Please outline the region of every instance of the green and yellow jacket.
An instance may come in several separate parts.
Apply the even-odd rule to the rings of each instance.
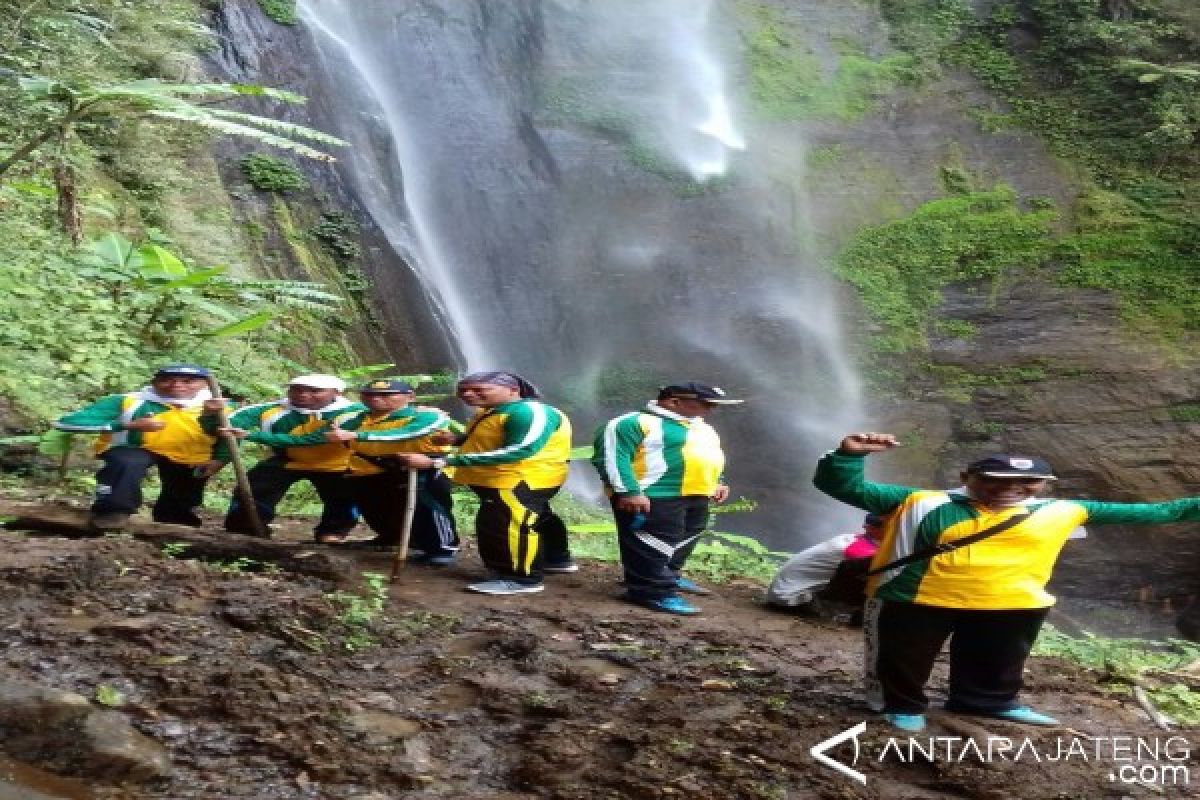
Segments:
[[[886,516],[882,541],[871,567],[876,568],[939,543],[949,543],[989,528],[1019,513],[1031,512],[1029,518],[1002,532],[962,548],[876,575],[868,582],[868,593],[878,599],[950,608],[980,610],[1009,610],[1042,608],[1054,605],[1055,598],[1044,590],[1068,534],[1082,524],[1153,524],[1200,520],[1200,496],[1166,502],[1134,504],[1036,498],[1016,507],[987,508],[970,499],[963,491],[937,491],[868,482],[864,476],[864,456],[833,452],[820,459],[813,482],[818,489],[848,504]]]
[[[384,415],[374,415],[369,411],[364,411],[344,421],[338,426],[345,430],[356,431],[358,438],[349,442],[352,452],[349,467],[353,477],[380,474],[385,469],[361,457],[382,457],[405,453],[419,453],[436,456],[446,454],[447,447],[431,441],[433,433],[451,428],[452,421],[448,415],[438,409],[405,407]]]
[[[210,396],[206,390],[192,399],[175,403],[159,397],[150,388],[137,392],[109,395],[78,411],[64,415],[54,425],[56,429],[73,433],[101,433],[94,449],[98,455],[111,447],[133,447],[145,449],[180,464],[197,466],[213,460],[216,437],[203,429],[200,422],[201,404]],[[153,416],[166,426],[160,431],[125,430],[124,423]]]
[[[314,411],[294,409],[284,400],[248,406],[239,410],[229,417],[229,426],[250,431],[245,440],[271,447],[286,469],[326,472],[343,472],[348,469],[352,451],[345,442],[325,442],[324,433],[335,425],[339,426],[367,409],[363,406],[340,397],[324,408]],[[203,418],[206,429],[215,430],[216,418],[211,415]]]
[[[458,452],[446,458],[447,464],[454,467],[451,477],[458,483],[490,488],[513,488],[523,481],[532,489],[556,488],[566,481],[570,451],[571,426],[568,418],[559,410],[532,399],[519,399],[484,410],[472,419]]]
[[[717,432],[701,419],[684,417],[650,402],[644,410],[628,413],[611,420],[597,431],[592,462],[610,493],[620,496],[643,495],[652,498],[673,498],[685,496],[711,496],[722,480],[725,458]]]

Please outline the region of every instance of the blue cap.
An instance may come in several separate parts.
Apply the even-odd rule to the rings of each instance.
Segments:
[[[382,379],[369,382],[361,386],[358,390],[360,394],[368,393],[371,394],[391,394],[402,393],[407,394],[415,392],[413,387],[406,381]]]
[[[694,399],[716,405],[726,405],[741,404],[744,400],[727,398],[725,391],[719,387],[696,382],[687,382],[660,387],[660,397],[675,397],[687,399]]]
[[[154,377],[167,376],[173,375],[200,378],[207,378],[211,376],[210,371],[203,367],[192,364],[172,364],[161,367],[154,373]]]

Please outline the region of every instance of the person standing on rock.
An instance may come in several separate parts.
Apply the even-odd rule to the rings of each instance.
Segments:
[[[155,521],[196,527],[202,523],[195,510],[202,505],[204,488],[208,478],[224,465],[214,455],[217,438],[201,429],[200,418],[205,402],[215,402],[206,386],[209,370],[193,364],[174,364],[158,369],[149,385],[136,392],[110,395],[83,409],[63,416],[53,426],[69,433],[100,433],[96,454],[105,463],[96,475],[96,492],[88,523],[95,532],[119,530],[142,504],[141,485],[150,466],[157,467],[162,487],[151,513]]]
[[[739,404],[744,401],[730,399],[720,387],[692,382],[667,386],[643,409],[611,419],[596,432],[593,462],[609,494],[617,529],[628,601],[666,613],[685,615],[700,613],[679,592],[708,593],[698,585],[680,574],[707,523],[710,501],[724,503],[730,491],[723,478],[725,458],[717,432],[703,420],[721,405]]]
[[[436,458],[446,454],[445,436],[454,422],[441,409],[410,406],[415,394],[412,385],[400,380],[376,380],[363,385],[358,392],[365,409],[324,434],[327,441],[347,443],[353,453],[349,462],[348,484],[355,503],[365,522],[376,534],[374,539],[345,546],[392,548],[400,542],[406,506],[409,471],[395,456],[419,452]],[[439,469],[433,466],[415,472],[417,490],[411,534],[412,547],[421,553],[409,561],[430,566],[450,566],[454,561],[460,545],[452,512],[451,480]]]
[[[849,433],[836,449],[818,461],[814,486],[842,502],[886,517],[881,544],[872,563],[864,625],[867,703],[901,731],[922,731],[928,700],[923,690],[942,645],[950,638],[950,675],[946,710],[1036,725],[1058,725],[1058,720],[1018,703],[1024,665],[1055,597],[1044,590],[1064,543],[1080,524],[1154,524],[1200,520],[1200,497],[1136,504],[1040,498],[1041,494],[1056,477],[1048,462],[1032,456],[994,455],[970,463],[962,473],[963,487],[952,491],[928,490],[868,482],[864,476],[865,456],[898,446],[897,438],[887,433]]]
[[[442,457],[417,454],[395,456],[407,466],[422,469],[453,467],[452,480],[470,487],[481,501],[475,522],[479,553],[490,574],[486,580],[468,585],[468,590],[497,596],[543,592],[543,572],[576,572],[568,550],[565,526],[548,504],[566,480],[570,453],[571,424],[563,412],[539,401],[538,389],[511,371],[474,372],[457,383],[457,395],[464,403],[478,409],[454,454]]]
[[[229,428],[218,430],[216,416],[204,416],[205,428],[271,447],[274,453],[248,470],[249,483],[262,522],[268,525],[275,515],[275,509],[291,486],[300,481],[307,481],[314,487],[322,504],[322,513],[314,532],[316,541],[329,544],[340,543],[357,524],[358,516],[346,477],[352,450],[343,441],[326,439],[326,433],[365,410],[364,406],[342,397],[345,383],[333,375],[311,374],[297,377],[288,382],[286,398],[241,408],[229,418]],[[235,496],[223,523],[228,531],[253,535],[254,527]]]

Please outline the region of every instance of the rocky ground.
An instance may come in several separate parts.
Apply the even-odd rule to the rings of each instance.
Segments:
[[[602,798],[1071,798],[1188,796],[1145,771],[1146,785],[1112,779],[1113,761],[1080,757],[981,764],[975,755],[909,759],[903,751],[884,754],[890,732],[858,704],[859,639],[856,631],[767,611],[752,585],[718,586],[698,619],[663,616],[619,602],[614,567],[590,563],[577,575],[553,576],[542,595],[495,599],[465,593],[462,586],[480,572],[477,556],[468,550],[454,569],[406,568],[395,583],[376,591],[362,573],[389,571],[387,554],[319,552],[308,544],[303,522],[283,525],[295,559],[328,560],[337,578],[282,569],[258,559],[191,560],[188,549],[126,536],[80,539],[6,533],[0,564],[0,800],[55,798],[257,798],[429,798],[598,800]],[[1065,721],[1064,729],[1029,730],[1002,723],[935,714],[929,736],[1009,738],[1054,756],[1059,740],[1091,743],[1111,735],[1165,739],[1130,699],[1102,692],[1095,677],[1062,662],[1033,660],[1027,698]],[[810,746],[866,720],[855,769],[867,775],[865,786],[814,760]],[[851,764],[856,748],[848,741],[830,754]],[[1200,784],[1200,767],[1190,755],[1180,762]]]

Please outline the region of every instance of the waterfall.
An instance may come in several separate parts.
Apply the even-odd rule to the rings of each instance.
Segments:
[[[728,444],[734,490],[761,502],[751,523],[732,520],[721,527],[755,531],[779,547],[829,535],[856,517],[807,488],[815,457],[860,419],[858,382],[841,351],[832,283],[809,246],[803,143],[747,121],[727,63],[736,64],[736,42],[719,6],[705,0],[485,0],[300,0],[301,18],[316,45],[322,102],[335,110],[336,132],[354,145],[343,165],[375,220],[418,274],[451,326],[466,368],[512,368],[543,384],[548,400],[571,410],[581,445],[604,416],[644,402],[661,382],[710,380],[750,401],[713,419]]]

